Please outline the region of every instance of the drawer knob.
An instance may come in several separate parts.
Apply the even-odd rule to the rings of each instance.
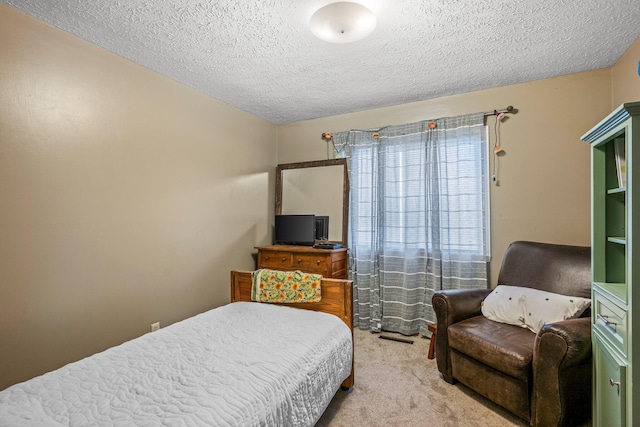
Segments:
[[[609,320],[609,316],[604,315],[600,314],[597,314],[597,318],[601,320],[605,323],[605,325],[611,328],[615,333],[616,331],[616,329],[617,323]]]
[[[282,262],[286,261],[286,257],[282,257]]]
[[[618,394],[620,393],[620,387],[621,383],[619,381],[615,381],[612,379],[610,379],[610,384],[612,387],[616,386]]]
[[[299,258],[297,260],[298,265],[299,264],[303,261]]]
[[[265,260],[269,260],[270,258],[271,257],[267,256],[266,255]]]
[[[321,261],[319,260],[317,260],[317,265],[320,265],[321,263]]]

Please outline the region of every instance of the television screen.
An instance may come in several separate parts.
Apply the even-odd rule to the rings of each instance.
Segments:
[[[315,241],[315,215],[275,215],[274,242],[278,244],[309,245],[313,245]]]

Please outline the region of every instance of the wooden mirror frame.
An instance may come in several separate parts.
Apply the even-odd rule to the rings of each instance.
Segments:
[[[315,161],[302,162],[283,164],[278,164],[276,172],[276,187],[275,214],[278,215],[282,214],[282,200],[283,186],[282,172],[285,170],[311,168],[317,167],[342,165],[344,172],[343,178],[342,217],[342,244],[346,249],[348,240],[348,223],[349,201],[349,181],[347,165],[347,161],[344,157],[338,159],[334,159]]]

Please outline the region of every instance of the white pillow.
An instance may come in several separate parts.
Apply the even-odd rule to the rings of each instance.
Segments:
[[[591,305],[591,300],[587,298],[568,296],[525,287],[498,285],[484,300],[481,307],[483,315],[489,319],[499,322],[525,327],[536,333],[545,324],[578,317]]]

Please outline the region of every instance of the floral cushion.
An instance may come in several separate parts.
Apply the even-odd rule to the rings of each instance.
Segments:
[[[322,276],[318,274],[304,273],[300,271],[282,271],[262,269],[253,272],[252,300],[260,302],[294,303],[307,302],[319,302],[321,299],[321,284]]]

